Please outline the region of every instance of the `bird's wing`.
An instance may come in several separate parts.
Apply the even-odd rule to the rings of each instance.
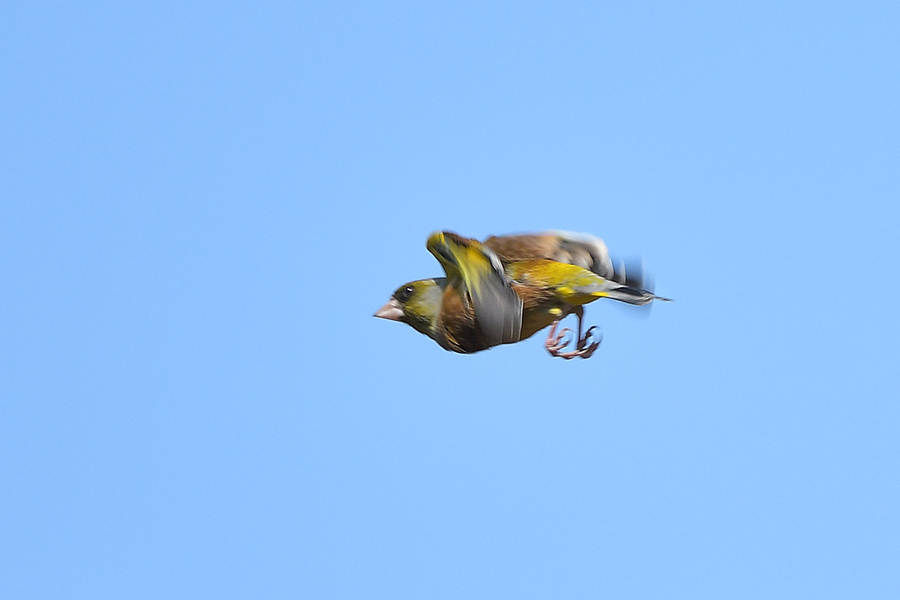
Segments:
[[[484,244],[494,251],[505,264],[518,261],[539,260],[548,260],[580,266],[608,280],[643,290],[652,290],[652,281],[646,276],[639,261],[613,261],[605,243],[601,238],[589,234],[555,230],[540,233],[493,236],[485,240]]]
[[[650,292],[608,279],[601,277],[595,273],[576,265],[548,260],[534,260],[511,263],[507,266],[507,271],[514,279],[526,282],[530,285],[552,290],[558,299],[572,305],[582,305],[597,298],[606,297],[630,304],[639,305],[647,304],[654,300],[668,301],[668,299],[656,296]]]
[[[479,242],[450,232],[438,232],[429,237],[427,247],[443,266],[451,285],[459,285],[471,300],[476,320],[489,344],[494,345],[519,341],[521,333],[523,305],[521,300],[512,288],[499,258],[492,250]]]

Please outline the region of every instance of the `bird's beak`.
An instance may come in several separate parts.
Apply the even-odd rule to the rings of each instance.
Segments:
[[[404,313],[400,303],[395,298],[391,298],[384,306],[374,313],[374,316],[390,320],[398,321],[403,317]]]

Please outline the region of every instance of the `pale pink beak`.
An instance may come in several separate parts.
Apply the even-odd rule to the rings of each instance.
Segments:
[[[403,310],[399,302],[392,297],[384,306],[374,313],[375,318],[376,317],[397,321],[401,320],[404,314]]]

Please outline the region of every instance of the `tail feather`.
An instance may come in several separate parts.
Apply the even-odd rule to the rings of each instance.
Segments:
[[[669,302],[673,300],[656,295],[649,291],[624,285],[621,285],[606,292],[608,298],[634,305],[645,305],[655,300]]]
[[[605,280],[601,283],[593,284],[585,287],[581,287],[579,291],[593,295],[612,299],[633,305],[645,305],[655,300],[669,302],[671,299],[655,295],[650,291],[626,285],[610,280]]]

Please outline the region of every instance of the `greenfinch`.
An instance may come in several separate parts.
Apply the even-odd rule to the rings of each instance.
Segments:
[[[483,243],[448,232],[438,232],[429,237],[427,247],[444,268],[446,277],[413,281],[399,287],[375,316],[405,322],[449,351],[470,353],[528,338],[541,329],[552,326],[545,346],[552,355],[568,359],[576,357],[589,358],[599,345],[599,340],[591,343],[593,326],[582,336],[583,305],[603,297],[638,305],[664,299],[633,285],[641,276],[626,275],[623,268],[615,269],[601,239],[579,234],[555,233],[492,237]],[[568,343],[565,329],[557,335],[556,330],[560,320],[573,312],[578,318],[578,333],[575,351],[561,352]]]

